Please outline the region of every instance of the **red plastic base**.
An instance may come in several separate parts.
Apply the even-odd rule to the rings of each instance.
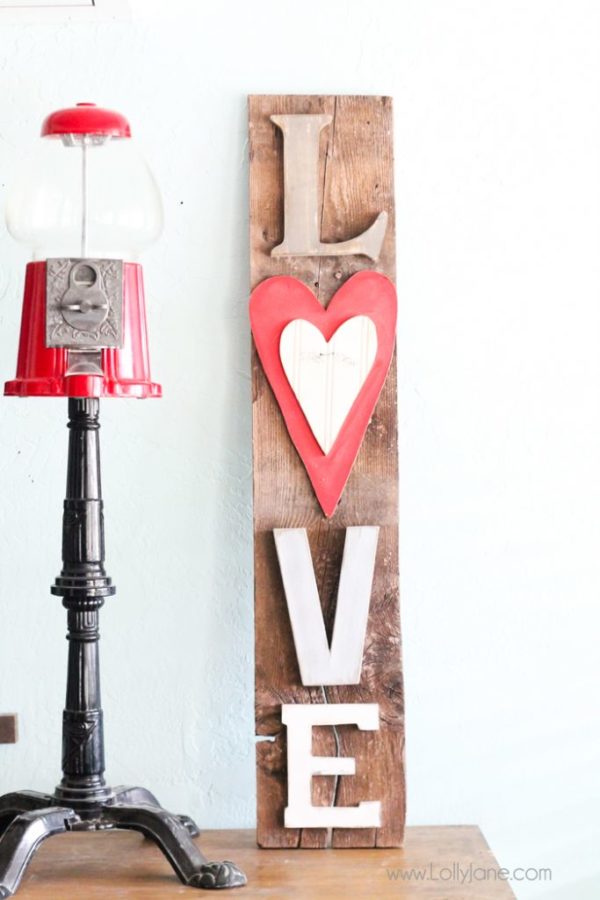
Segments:
[[[147,338],[142,266],[134,263],[123,263],[123,347],[118,349],[107,348],[101,351],[104,376],[88,375],[66,375],[68,350],[45,347],[46,310],[46,263],[42,261],[27,264],[16,379],[5,383],[4,393],[8,396],[103,397],[129,397],[138,399],[162,396],[161,385],[151,382]]]

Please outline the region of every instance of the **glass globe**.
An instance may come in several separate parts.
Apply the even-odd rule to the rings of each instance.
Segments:
[[[116,258],[134,262],[142,251],[156,240],[162,230],[163,216],[161,198],[152,173],[131,138],[127,121],[120,114],[101,109],[92,104],[80,104],[76,107],[51,114],[44,124],[39,144],[23,165],[9,192],[6,207],[6,223],[11,236],[29,248],[34,260],[61,257]]]

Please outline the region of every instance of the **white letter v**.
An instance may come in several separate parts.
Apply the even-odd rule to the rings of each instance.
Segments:
[[[304,686],[358,684],[360,679],[379,529],[377,526],[347,527],[338,589],[337,602],[331,647],[328,643],[306,529],[274,529],[274,535],[302,681]]]

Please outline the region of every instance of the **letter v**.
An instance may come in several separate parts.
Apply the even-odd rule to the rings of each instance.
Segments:
[[[338,589],[336,609],[331,647],[328,642],[306,529],[274,529],[274,535],[302,682],[304,686],[358,684],[360,680],[379,530],[378,526],[347,527]]]

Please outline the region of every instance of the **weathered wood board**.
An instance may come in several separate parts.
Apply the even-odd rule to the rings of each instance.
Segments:
[[[395,356],[353,470],[334,516],[328,519],[323,515],[254,349],[252,368],[253,400],[257,779],[258,801],[258,844],[263,847],[393,847],[402,845],[405,818],[404,713],[398,590],[398,510],[397,387]],[[304,281],[326,307],[339,286],[356,272],[369,268],[395,279],[395,236],[391,99],[386,97],[320,96],[250,96],[249,104],[251,289],[272,275],[291,275]],[[380,530],[360,685],[313,687],[302,686],[272,530],[279,528],[307,528],[326,626],[330,638],[346,527],[379,525]],[[376,829],[285,829],[283,815],[286,804],[286,733],[281,721],[281,703],[379,703],[380,731],[362,733],[352,726],[320,727],[313,731],[313,755],[355,757],[355,776],[322,776],[313,778],[313,804],[351,806],[366,800],[382,801],[382,825]],[[321,134],[320,181],[322,185],[321,238],[327,242],[346,240],[367,228],[382,209],[390,215],[380,259],[375,263],[364,256],[272,258],[269,251],[283,239],[283,137],[270,118],[271,114],[330,113],[334,120]]]

